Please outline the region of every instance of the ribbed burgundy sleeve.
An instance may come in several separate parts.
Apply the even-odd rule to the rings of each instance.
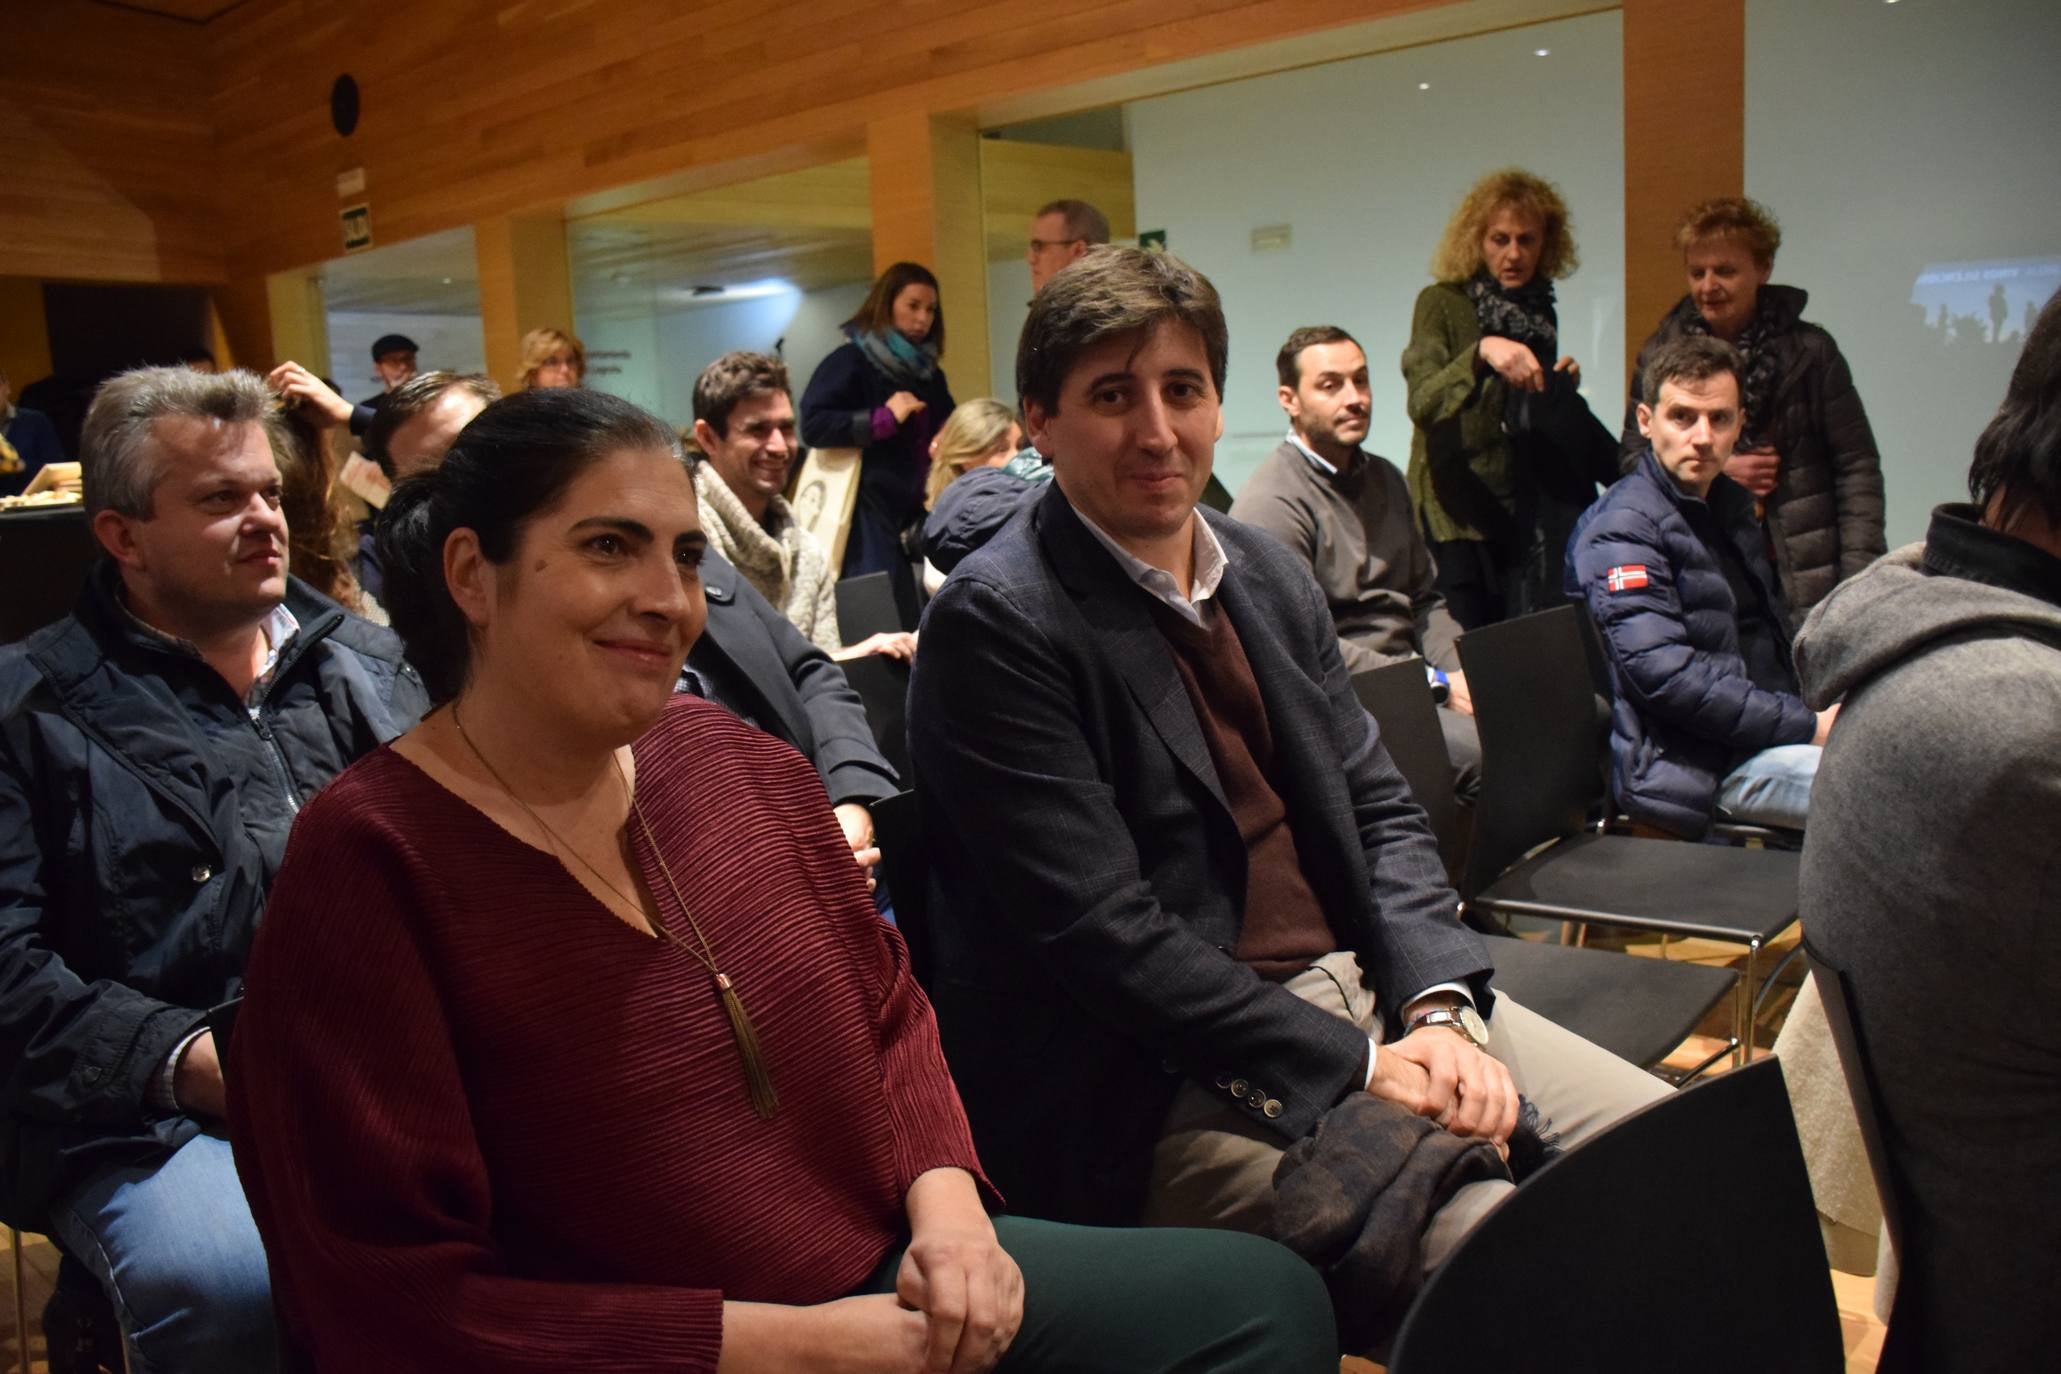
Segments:
[[[344,800],[365,790],[333,787],[308,806],[297,822],[253,952],[229,1068],[231,1117],[237,1164],[266,1243],[287,1335],[322,1369],[559,1371],[598,1370],[712,1371],[721,1352],[722,1296],[719,1292],[615,1282],[554,1282],[514,1276],[497,1252],[493,1190],[469,1116],[467,1086],[407,893],[434,889],[436,879],[412,853],[413,836]],[[535,1111],[552,1113],[554,1102],[540,1095]],[[633,1166],[596,1159],[596,1168]]]

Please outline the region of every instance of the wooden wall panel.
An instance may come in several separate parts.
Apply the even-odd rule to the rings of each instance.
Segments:
[[[960,377],[962,391],[978,395],[989,375],[986,261],[982,225],[981,136],[970,117],[931,118],[917,113],[879,121],[869,129],[872,264],[877,275],[899,260],[929,265],[938,279],[940,300],[947,312],[946,348],[940,362]]]
[[[17,396],[23,387],[48,375],[51,370],[51,356],[41,282],[33,279],[0,277],[0,372],[7,375]]]
[[[519,389],[521,379],[521,337],[533,328],[550,327],[572,333],[573,316],[565,221],[560,216],[494,216],[474,227],[481,316],[487,370],[507,393]]]
[[[8,7],[0,39],[0,214],[0,275],[97,280],[210,283],[224,278],[219,190],[201,29],[176,20],[68,0]]]
[[[814,145],[851,147],[874,122],[903,115],[963,113],[1003,96],[1423,8],[1433,0],[1043,0],[1032,6],[1017,0],[441,0],[435,5],[395,6],[321,0],[251,0],[205,28],[215,62],[214,112],[230,204],[258,207],[227,225],[236,262],[269,271],[335,255],[335,173],[363,165],[379,240],[389,243],[499,214],[545,209],[629,183]],[[364,94],[363,125],[348,141],[327,130],[328,82],[341,71],[353,72]]]
[[[1682,257],[1671,244],[1675,226],[1688,207],[1708,197],[1744,194],[1744,132],[1745,0],[1623,0],[1624,87],[1626,368],[1628,372],[1645,337],[1686,290]]]

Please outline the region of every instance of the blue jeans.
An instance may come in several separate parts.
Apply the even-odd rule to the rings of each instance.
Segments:
[[[1804,744],[1772,747],[1749,757],[1720,782],[1717,801],[1720,818],[1730,821],[1796,830],[1805,830],[1811,788],[1822,753],[1821,746]]]
[[[265,1256],[225,1138],[202,1133],[159,1164],[109,1168],[52,1211],[51,1226],[64,1249],[87,1266],[110,1295],[128,1343],[134,1374],[176,1374],[181,1371],[268,1371],[278,1368],[277,1340]]]

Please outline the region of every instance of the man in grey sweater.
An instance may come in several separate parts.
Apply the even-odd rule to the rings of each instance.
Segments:
[[[1478,792],[1481,752],[1466,683],[1456,647],[1460,630],[1437,588],[1435,564],[1415,520],[1403,475],[1390,461],[1361,449],[1369,429],[1371,399],[1367,363],[1360,345],[1344,329],[1323,324],[1294,330],[1277,355],[1278,398],[1291,423],[1289,433],[1240,489],[1229,514],[1274,535],[1309,566],[1329,604],[1347,670],[1356,673],[1411,657],[1423,659],[1454,771],[1457,796],[1470,803]]]
[[[1899,1197],[1901,1274],[1883,1359],[1930,1371],[2012,1370],[2044,1366],[2061,1346],[2061,1306],[2054,1302],[2052,1264],[2061,1242],[2061,933],[2061,606],[2061,296],[2055,297],[2030,333],[2001,409],[1978,441],[1969,484],[1974,504],[1938,508],[1924,544],[1893,552],[1834,590],[1810,615],[1795,648],[1806,696],[1814,707],[1845,699],[1816,778],[1802,872],[1801,915],[1808,940],[1848,980]]]

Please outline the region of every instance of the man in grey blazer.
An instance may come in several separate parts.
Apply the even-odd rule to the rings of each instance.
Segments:
[[[1167,255],[1101,247],[1055,278],[1033,304],[1019,353],[1018,380],[1032,439],[1056,467],[1052,488],[960,566],[927,611],[910,697],[912,759],[933,849],[933,1002],[985,1164],[1016,1210],[1080,1222],[1205,1224],[1264,1231],[1279,1154],[1352,1092],[1372,1091],[1466,1136],[1508,1140],[1522,1089],[1569,1145],[1665,1091],[1660,1082],[1496,995],[1485,942],[1461,925],[1426,823],[1351,690],[1329,609],[1309,570],[1274,540],[1197,506],[1219,436],[1228,337],[1214,288]],[[1485,1182],[1462,1189],[1423,1237],[1432,1264],[1511,1186]]]

